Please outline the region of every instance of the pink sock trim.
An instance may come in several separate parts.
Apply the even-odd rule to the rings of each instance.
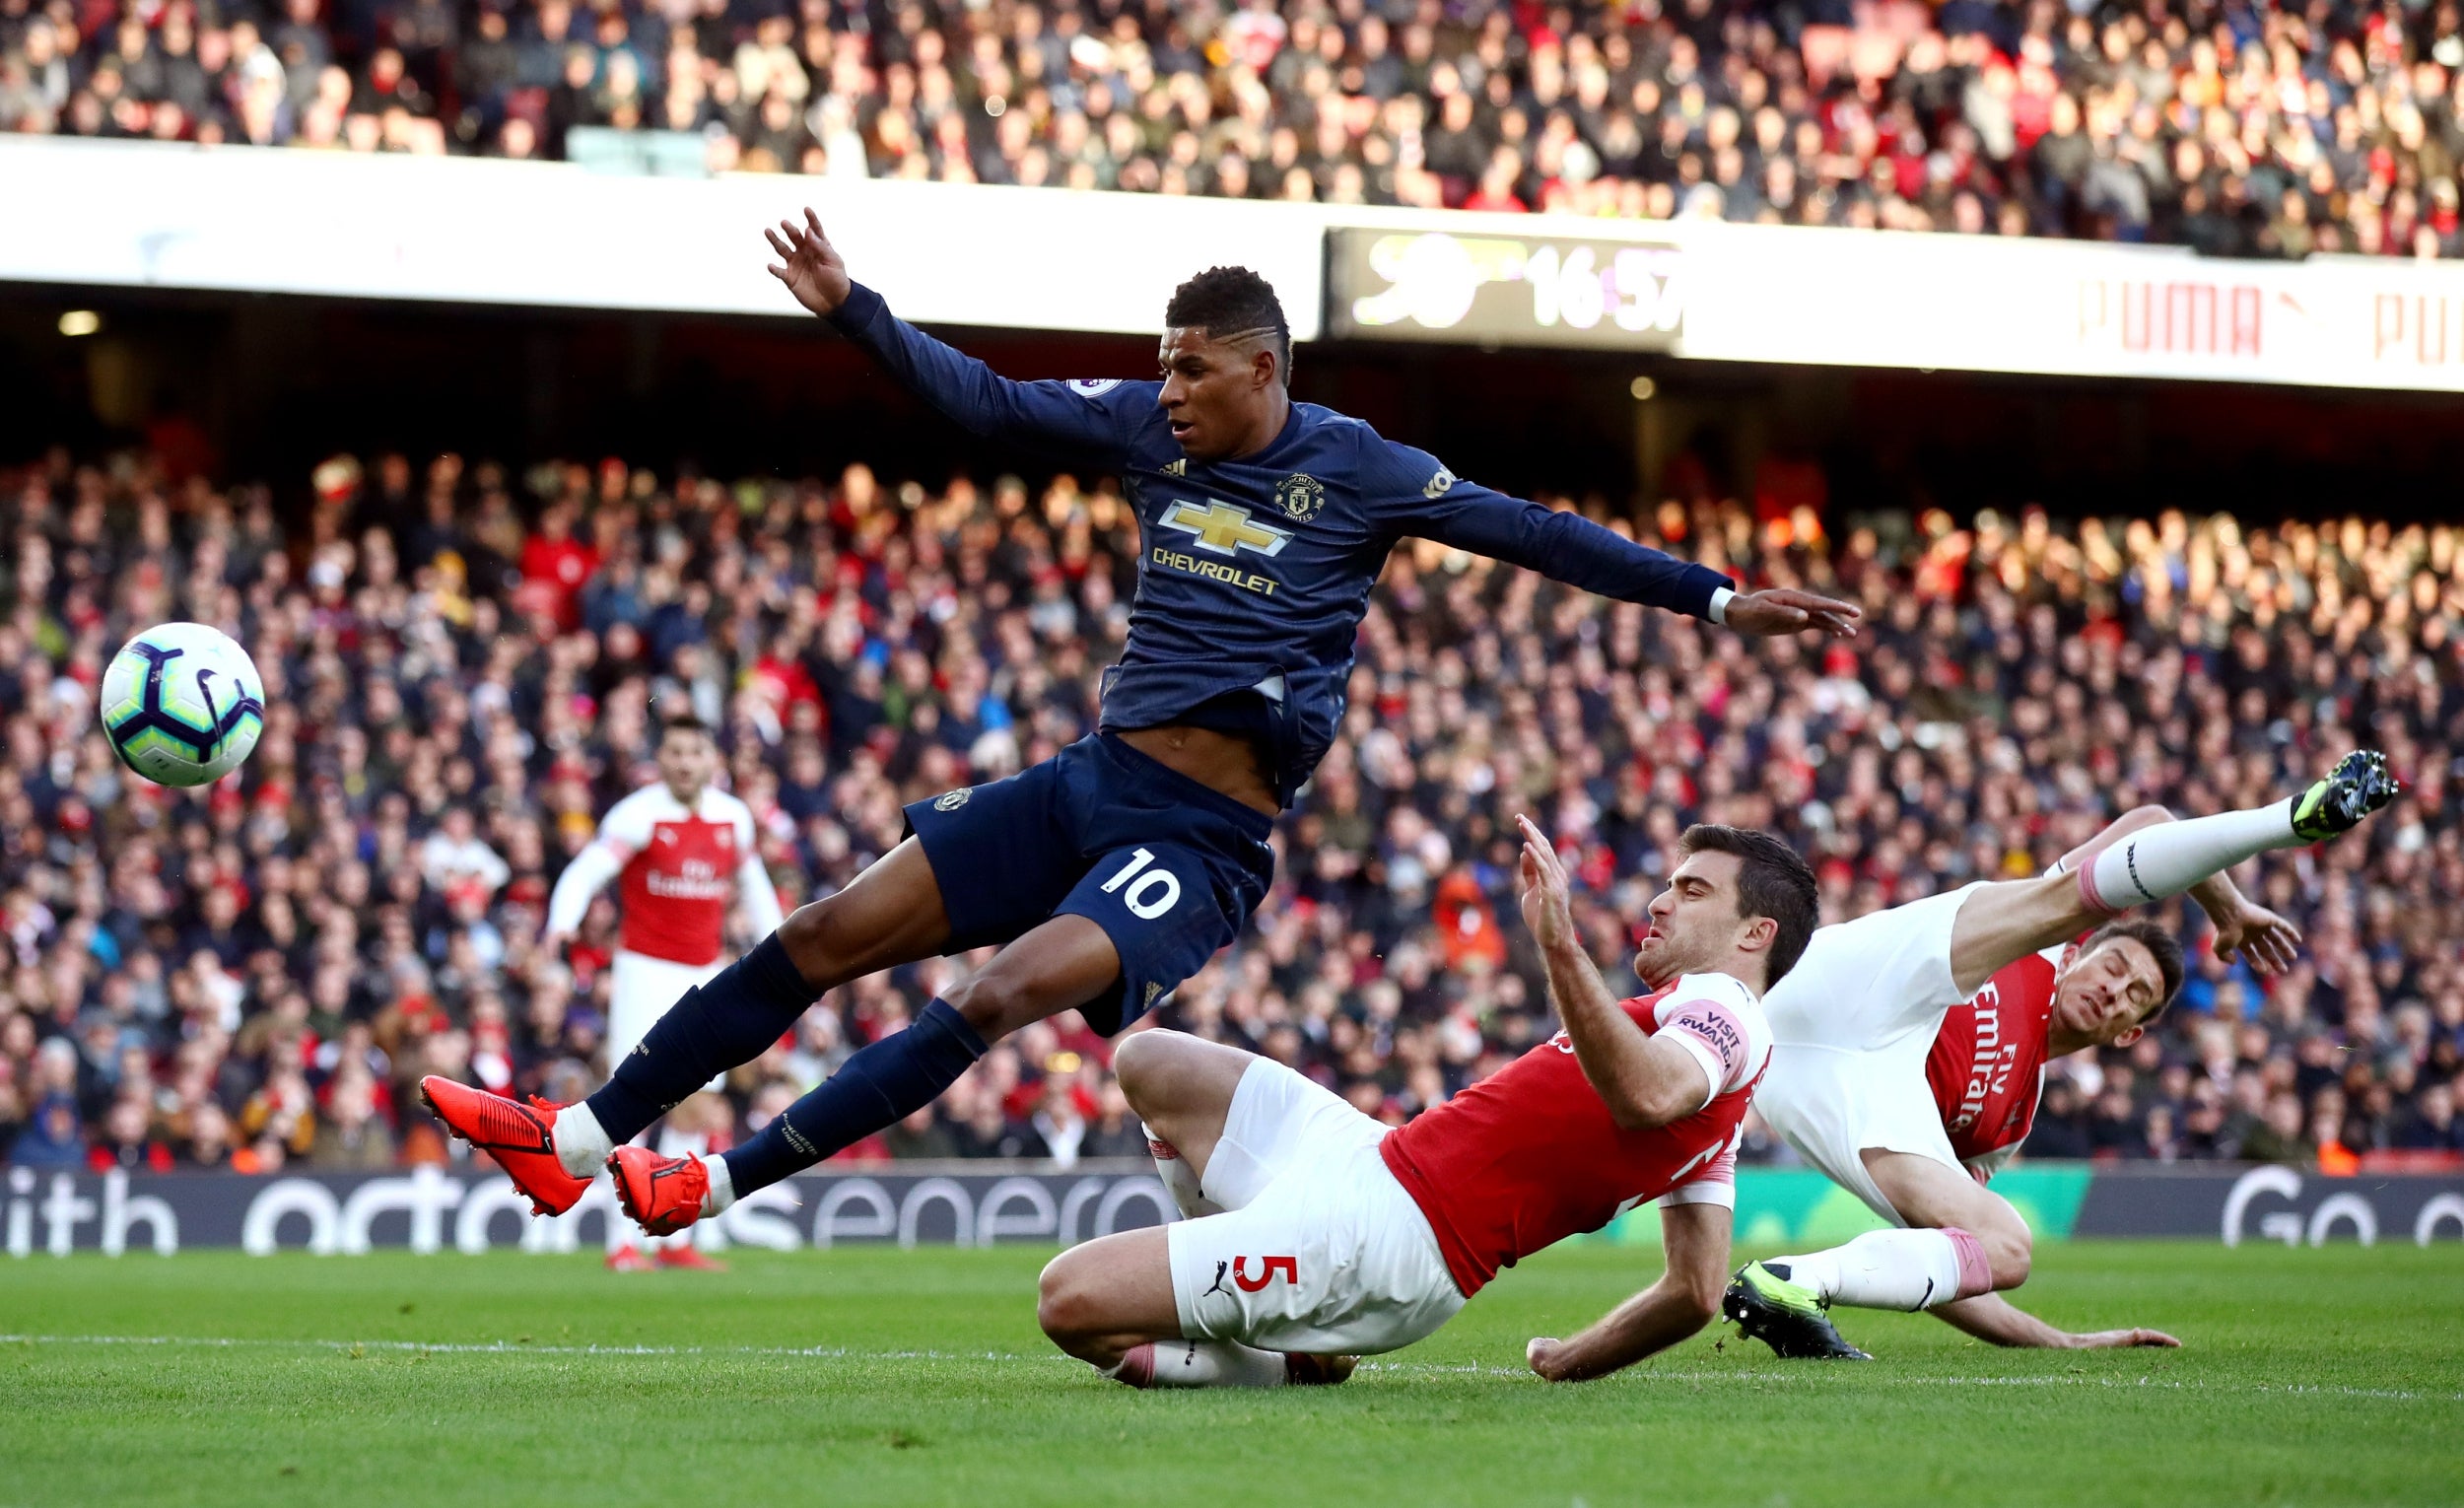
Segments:
[[[1124,1355],[1122,1360],[1110,1374],[1114,1379],[1133,1388],[1144,1389],[1152,1386],[1154,1371],[1154,1345],[1150,1342],[1138,1345]]]
[[[1959,1271],[1959,1284],[1953,1300],[1965,1299],[1993,1291],[1994,1286],[1990,1266],[1980,1239],[1972,1233],[1958,1227],[1944,1227],[1942,1233],[1951,1241]]]
[[[2111,905],[2102,897],[2095,885],[2093,877],[2096,856],[2090,854],[2077,871],[2079,893],[2084,904],[2091,911],[2104,916],[2118,915],[2121,909]]]

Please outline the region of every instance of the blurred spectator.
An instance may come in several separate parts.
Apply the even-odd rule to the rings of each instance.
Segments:
[[[1089,727],[1135,582],[1135,518],[1109,484],[837,479],[742,482],[551,464],[517,478],[487,462],[322,466],[317,514],[286,521],[261,487],[176,486],[143,453],[88,468],[57,455],[0,480],[0,1140],[13,1160],[47,1166],[370,1167],[449,1157],[410,1086],[431,1070],[568,1100],[596,1080],[614,910],[602,900],[563,958],[538,948],[546,891],[610,801],[650,778],[654,698],[688,698],[720,727],[726,782],[755,810],[762,859],[792,894],[829,894],[900,839],[900,803],[1042,760]],[[1871,624],[1853,644],[1755,643],[1418,544],[1397,552],[1363,621],[1348,712],[1331,755],[1278,832],[1278,879],[1246,936],[1166,1002],[1163,1022],[1276,1057],[1391,1123],[1438,1103],[1555,1030],[1512,900],[1511,814],[1530,810],[1557,836],[1584,886],[1580,922],[1614,981],[1683,824],[1716,819],[1773,828],[1810,854],[1834,921],[1987,876],[2032,873],[2122,809],[2156,800],[2187,813],[2260,804],[2363,740],[2388,750],[2408,793],[2354,840],[2247,865],[2243,885],[2306,929],[2301,964],[2272,981],[2202,955],[2180,1005],[2140,1045],[2055,1063],[2028,1155],[2350,1162],[2386,1150],[2459,1148],[2453,1083],[2464,1066],[2464,828],[2451,729],[2464,723],[2464,529],[2350,519],[2254,529],[2224,515],[2059,523],[2038,514],[1755,520],[1736,504],[1667,502],[1636,523],[1590,500],[1600,518],[1760,583],[1813,586],[1861,599]],[[266,676],[269,722],[255,758],[221,788],[173,792],[125,776],[93,725],[90,687],[128,632],[178,615],[231,626]],[[1004,1040],[943,1100],[848,1156],[1139,1156],[1143,1137],[1106,1070],[1111,1046],[1070,1015]],[[838,990],[696,1112],[716,1138],[749,1131],[983,960],[925,963]],[[507,575],[531,542],[588,542],[587,570]],[[1753,1128],[1747,1157],[1788,1155]]]
[[[562,157],[574,127],[657,128],[700,137],[712,168],[1658,219],[1683,214],[1741,221],[2181,242],[2218,254],[2454,256],[2460,250],[2458,160],[2464,156],[2464,13],[2456,5],[2190,1],[2156,10],[2108,3],[1805,6],[1751,0],[1617,6],[1314,0],[1143,7],[1022,0],[861,7],[608,4],[578,12],[569,0],[392,0],[320,18],[318,0],[289,0],[272,16],[173,0],[126,15],[13,3],[0,13],[0,130],[395,152]]]

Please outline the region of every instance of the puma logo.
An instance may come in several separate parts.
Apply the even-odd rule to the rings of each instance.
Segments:
[[[1212,1285],[1201,1294],[1201,1298],[1219,1292],[1231,1297],[1230,1291],[1223,1286],[1224,1279],[1230,1268],[1230,1263],[1219,1261]]]

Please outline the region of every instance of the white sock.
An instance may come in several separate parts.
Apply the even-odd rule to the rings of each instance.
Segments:
[[[723,1211],[735,1202],[736,1197],[732,1185],[730,1169],[723,1155],[707,1155],[699,1158],[707,1172],[710,1186],[702,1203],[701,1216],[708,1218]]]
[[[1170,1193],[1184,1219],[1194,1219],[1224,1212],[1221,1206],[1204,1196],[1198,1176],[1172,1144],[1157,1137],[1141,1124],[1141,1130],[1145,1131],[1158,1176]]]
[[[1990,1268],[1978,1239],[1962,1229],[1888,1229],[1866,1233],[1841,1246],[1817,1253],[1775,1259],[1769,1266],[1787,1268],[1790,1279],[1815,1290],[1825,1301],[1870,1308],[1916,1311],[1992,1290]]]
[[[1288,1382],[1285,1358],[1281,1353],[1258,1349],[1229,1340],[1182,1340],[1155,1341],[1134,1348],[1104,1375],[1137,1388],[1280,1387]]]
[[[591,1178],[604,1169],[614,1149],[613,1141],[584,1102],[579,1102],[560,1109],[554,1120],[551,1136],[560,1164],[568,1175],[578,1178]]]
[[[2291,825],[2294,802],[2289,799],[2262,807],[2154,825],[2129,834],[2101,852],[2082,873],[2082,896],[2101,911],[2116,912],[2181,895],[2202,881],[2259,854],[2280,848],[2301,846]]]

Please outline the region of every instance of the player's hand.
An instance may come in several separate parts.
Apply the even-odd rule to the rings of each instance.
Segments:
[[[1855,638],[1863,610],[1853,603],[1790,588],[1768,588],[1735,595],[1727,602],[1723,616],[1726,626],[1742,634],[1759,638],[1814,631],[1837,638]]]
[[[2214,919],[2216,930],[2211,946],[2217,958],[2229,961],[2238,953],[2255,971],[2263,975],[2280,975],[2292,969],[2302,933],[2296,925],[2268,909],[2244,900],[2238,910],[2227,916]]]
[[[556,929],[544,931],[538,939],[538,951],[553,957],[561,957],[568,946],[572,943],[574,935],[571,931]]]
[[[1525,840],[1519,868],[1520,904],[1526,925],[1544,949],[1559,946],[1574,936],[1569,880],[1551,842],[1527,815],[1516,818]]]
[[[2070,1348],[2088,1349],[2145,1347],[2179,1348],[2182,1342],[2170,1335],[2151,1329],[2123,1329],[2075,1335],[2070,1337]]]
[[[825,235],[813,210],[805,208],[803,227],[783,219],[778,230],[764,232],[785,265],[773,263],[767,269],[785,284],[796,300],[815,314],[826,315],[836,310],[848,298],[853,284],[842,258]]]
[[[1551,1362],[1564,1348],[1563,1341],[1553,1337],[1533,1337],[1527,1343],[1527,1364],[1538,1375],[1549,1381],[1559,1380],[1559,1375],[1552,1367]]]

